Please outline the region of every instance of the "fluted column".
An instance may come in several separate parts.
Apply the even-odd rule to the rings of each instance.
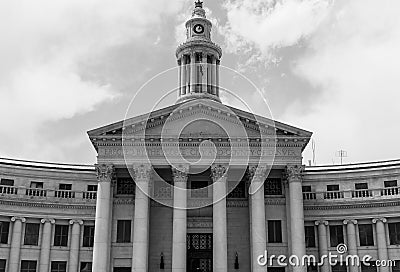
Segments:
[[[183,94],[182,77],[182,59],[178,59],[177,61],[178,65],[178,82],[179,90],[178,94],[181,95]]]
[[[213,185],[213,272],[227,272],[227,227],[226,204],[226,195],[227,169],[225,165],[212,165],[211,169],[212,173]]]
[[[135,183],[136,183],[134,213],[134,223],[133,246],[132,268],[132,272],[148,272],[148,261],[149,239],[149,196],[149,187],[151,172],[151,166],[147,164],[134,164],[133,166]]]
[[[377,245],[378,251],[378,259],[382,261],[383,260],[388,260],[388,255],[387,244],[386,235],[385,224],[388,220],[385,218],[376,218],[372,220],[372,223],[376,224]],[[389,272],[389,267],[385,267],[381,266],[383,267],[379,267],[379,271],[382,272]]]
[[[187,192],[186,188],[188,176],[188,172],[189,168],[188,165],[182,165],[177,168],[179,169],[173,168],[172,170],[174,182],[174,187],[173,200],[174,204],[173,215],[173,234],[172,257],[172,272],[186,272],[186,253],[187,249],[186,246],[187,224]]]
[[[249,166],[249,178],[251,182],[249,190],[250,198],[250,209],[251,231],[251,267],[253,272],[265,271],[265,267],[263,267],[258,264],[257,257],[263,254],[266,249],[266,227],[265,210],[264,187],[264,182],[267,177],[268,172],[266,167],[260,166]]]
[[[79,259],[80,239],[80,226],[84,224],[82,220],[70,220],[70,225],[72,225],[71,235],[71,239],[69,257],[69,268],[68,272],[78,272]]]
[[[41,222],[43,224],[42,235],[41,247],[39,265],[39,271],[42,272],[48,272],[49,270],[50,258],[51,236],[52,232],[52,227],[55,223],[55,219],[49,219],[45,218],[47,219],[42,219]]]
[[[357,254],[357,245],[356,230],[355,225],[357,224],[357,220],[344,220],[342,224],[347,225],[347,242],[348,254],[351,255],[356,256]],[[349,265],[349,271],[352,272],[358,272],[359,270],[357,265]]]
[[[184,55],[183,54],[181,59],[180,74],[180,91],[181,95],[185,95],[186,93],[186,75],[187,77],[186,68],[186,56]]]
[[[109,233],[111,232],[110,225],[110,220],[112,220],[112,196],[111,183],[114,176],[114,165],[106,165],[96,165],[98,184],[96,207],[95,232],[94,238],[93,259],[93,271],[100,272],[109,272],[110,254],[111,243]]]
[[[320,259],[324,256],[328,256],[328,242],[327,231],[328,221],[322,221],[324,220],[320,221],[316,221],[315,223],[318,227],[318,241],[319,255]],[[323,264],[320,268],[322,272],[328,272],[330,271],[330,267],[329,263],[327,259],[324,259],[324,263]]]
[[[190,67],[191,73],[190,88],[190,92],[195,92],[196,90],[196,86],[197,82],[196,77],[197,72],[196,65],[196,57],[195,53],[191,53],[190,58],[191,56],[191,69]]]
[[[216,90],[215,92],[218,97],[219,95],[219,89],[220,73],[220,69],[219,71],[220,67],[219,68],[220,64],[220,61],[218,60],[216,60],[216,65],[215,70],[216,68],[215,72],[216,70]]]
[[[300,165],[288,165],[286,169],[287,180],[289,184],[290,205],[291,235],[291,244],[292,250],[291,254],[296,255],[301,260],[306,253],[305,241],[304,218],[303,204],[302,185],[302,172],[304,167]],[[306,272],[306,266],[299,265],[301,266],[294,266],[293,269],[294,272]]]
[[[207,54],[203,53],[202,57],[201,78],[202,93],[207,93],[207,77],[208,79],[207,72],[207,65],[208,67],[207,60]]]
[[[19,270],[20,256],[20,251],[22,235],[22,224],[27,220],[23,217],[12,217],[11,220],[13,223],[14,221],[12,233],[11,244],[10,253],[8,263],[9,261],[8,270],[10,272],[18,272]]]

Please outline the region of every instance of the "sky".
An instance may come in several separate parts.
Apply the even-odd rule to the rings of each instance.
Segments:
[[[222,47],[223,53],[221,64],[247,77],[267,99],[268,107],[260,101],[256,88],[233,88],[235,93],[252,106],[255,112],[312,132],[315,145],[315,161],[317,165],[341,163],[336,151],[347,150],[346,163],[400,159],[399,135],[400,97],[400,79],[398,66],[400,62],[400,0],[227,0],[217,1],[205,0],[207,16],[214,23],[212,39]],[[124,119],[129,103],[145,83],[154,76],[176,66],[175,52],[177,45],[184,41],[184,22],[190,17],[193,1],[137,0],[132,1],[82,0],[2,0],[0,4],[0,30],[2,34],[0,46],[0,157],[79,164],[93,164],[96,160],[96,154],[85,132]],[[144,102],[157,100],[167,92],[162,83],[154,84],[139,96]],[[313,158],[310,144],[304,152],[304,163]],[[236,102],[228,97],[222,97],[225,104],[236,106]],[[163,75],[177,80],[176,69]],[[221,79],[228,87],[231,74],[227,73]],[[144,109],[138,106],[137,113]]]

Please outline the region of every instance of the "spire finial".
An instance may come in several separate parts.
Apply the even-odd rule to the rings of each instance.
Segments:
[[[203,2],[201,0],[197,0],[195,3],[195,8],[203,8]]]

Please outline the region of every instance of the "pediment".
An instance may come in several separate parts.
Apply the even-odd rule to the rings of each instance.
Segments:
[[[99,139],[107,140],[111,138],[117,139],[127,135],[133,137],[156,138],[172,137],[189,138],[211,138],[242,137],[244,129],[248,138],[257,138],[261,135],[273,135],[277,137],[305,139],[306,144],[313,133],[295,127],[225,105],[215,101],[207,99],[197,99],[183,103],[174,105],[145,114],[89,131],[88,134],[93,144],[96,146],[95,141]]]

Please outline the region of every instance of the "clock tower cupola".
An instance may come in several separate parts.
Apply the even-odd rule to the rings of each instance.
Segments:
[[[203,2],[198,0],[192,13],[192,17],[186,22],[186,41],[177,48],[176,55],[179,67],[179,97],[177,103],[199,98],[208,98],[220,102],[219,93],[219,66],[222,55],[222,50],[218,45],[212,42],[211,37],[212,23],[206,17],[206,13],[203,7]]]

